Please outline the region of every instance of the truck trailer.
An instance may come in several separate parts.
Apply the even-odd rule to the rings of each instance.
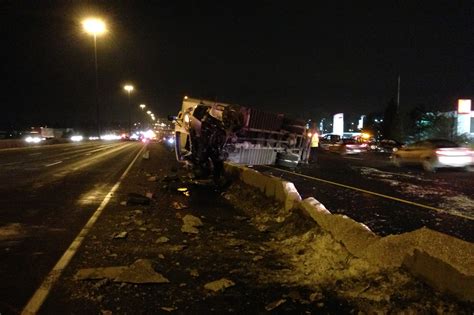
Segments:
[[[309,153],[309,140],[306,122],[299,120],[292,119],[282,114],[267,112],[251,107],[231,104],[195,98],[184,97],[179,114],[175,118],[175,150],[177,160],[192,167],[198,176],[207,176],[212,173],[218,177],[222,169],[223,161],[227,160],[238,164],[255,165],[280,165],[294,168],[300,161],[306,161]]]

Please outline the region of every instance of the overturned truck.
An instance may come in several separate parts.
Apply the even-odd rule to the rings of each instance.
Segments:
[[[209,177],[212,173],[215,179],[219,177],[225,160],[240,164],[255,165],[270,165],[275,164],[290,167],[296,166],[299,162],[307,160],[309,143],[307,135],[307,127],[305,122],[289,118],[282,114],[271,113],[248,107],[200,99],[184,97],[181,110],[175,120],[175,148],[177,160],[192,167],[197,177]]]

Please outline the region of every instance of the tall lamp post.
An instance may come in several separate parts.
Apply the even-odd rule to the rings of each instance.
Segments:
[[[128,109],[129,115],[128,119],[129,129],[129,137],[130,137],[132,133],[131,132],[131,112],[130,95],[131,91],[135,90],[134,89],[134,87],[132,85],[128,84],[124,86],[124,90],[126,90],[128,94]]]
[[[101,131],[100,116],[99,95],[98,72],[97,49],[97,36],[103,35],[107,31],[105,24],[102,20],[95,18],[88,18],[84,20],[83,19],[82,23],[84,31],[90,35],[92,35],[94,40],[94,51],[95,73],[95,93],[96,113],[97,127],[98,137],[100,138]]]

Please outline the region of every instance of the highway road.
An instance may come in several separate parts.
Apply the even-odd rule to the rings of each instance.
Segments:
[[[294,183],[303,198],[314,197],[324,204],[332,213],[344,214],[356,220],[364,223],[379,235],[397,234],[414,230],[424,226],[474,243],[474,173],[448,169],[429,174],[418,167],[398,168],[392,165],[388,155],[367,153],[369,154],[343,156],[333,153],[319,152],[319,164],[303,165],[293,170],[259,166],[255,168],[263,172],[284,178]]]
[[[66,249],[143,146],[140,142],[88,142],[36,147],[0,150],[0,275],[1,283],[0,296],[15,297],[7,301],[1,300],[0,309],[4,312],[18,313]]]

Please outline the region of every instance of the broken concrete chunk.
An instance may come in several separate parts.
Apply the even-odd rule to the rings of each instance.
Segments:
[[[129,266],[121,266],[98,268],[91,268],[81,269],[76,273],[75,278],[77,280],[90,280],[109,279],[115,282],[121,282],[141,284],[144,283],[169,283],[169,280],[159,273],[154,271],[151,260],[146,259],[139,259]]]
[[[152,199],[154,198],[154,194],[151,192],[147,192],[146,195],[147,198]]]
[[[172,204],[173,208],[177,210],[180,210],[188,208],[189,207],[180,202],[174,201]]]
[[[199,232],[200,231],[196,228],[192,226],[184,224],[181,228],[181,232],[191,234],[198,234]]]
[[[113,237],[115,239],[123,239],[127,238],[128,234],[126,231],[122,231],[124,232],[115,233]]]
[[[130,193],[128,194],[127,205],[149,205],[151,200],[146,196],[141,195],[141,194],[134,193]]]
[[[184,233],[194,234],[198,234],[199,232],[197,228],[195,228],[203,225],[203,224],[201,220],[197,217],[187,214],[189,215],[185,215],[182,219],[184,223],[180,230]]]
[[[127,201],[124,201],[120,202],[120,205],[125,206],[127,206]]]
[[[168,247],[168,249],[169,251],[178,252],[183,250],[188,247],[186,246],[188,245],[172,245]]]
[[[147,178],[147,181],[152,182],[156,182],[157,180],[157,176],[151,176]]]
[[[158,238],[155,242],[156,243],[165,243],[169,241],[169,238],[165,237],[166,236],[162,236]]]
[[[286,299],[279,299],[281,300],[277,300],[271,303],[264,307],[268,311],[270,311],[278,307],[286,302]]]
[[[115,267],[92,268],[79,269],[75,276],[75,280],[98,280],[107,278],[108,279],[114,279],[125,270],[129,267],[126,266],[119,266]]]
[[[199,277],[199,271],[198,273],[197,269],[191,269],[190,271],[190,275],[193,277]]]
[[[118,282],[137,283],[169,283],[169,280],[159,273],[155,272],[152,261],[147,259],[138,259],[130,266],[121,273],[114,281]]]
[[[206,289],[215,292],[222,291],[227,288],[230,287],[234,286],[235,284],[234,282],[228,279],[224,278],[222,278],[222,279],[207,283],[204,287]]]
[[[255,256],[254,256],[252,260],[255,262],[256,261],[262,260],[264,257],[259,255]]]
[[[200,218],[197,217],[189,214],[188,214],[184,216],[182,220],[183,220],[184,224],[193,226],[198,227],[203,225],[203,224]]]
[[[165,311],[170,312],[177,310],[177,308],[171,307],[161,307],[161,309]]]

